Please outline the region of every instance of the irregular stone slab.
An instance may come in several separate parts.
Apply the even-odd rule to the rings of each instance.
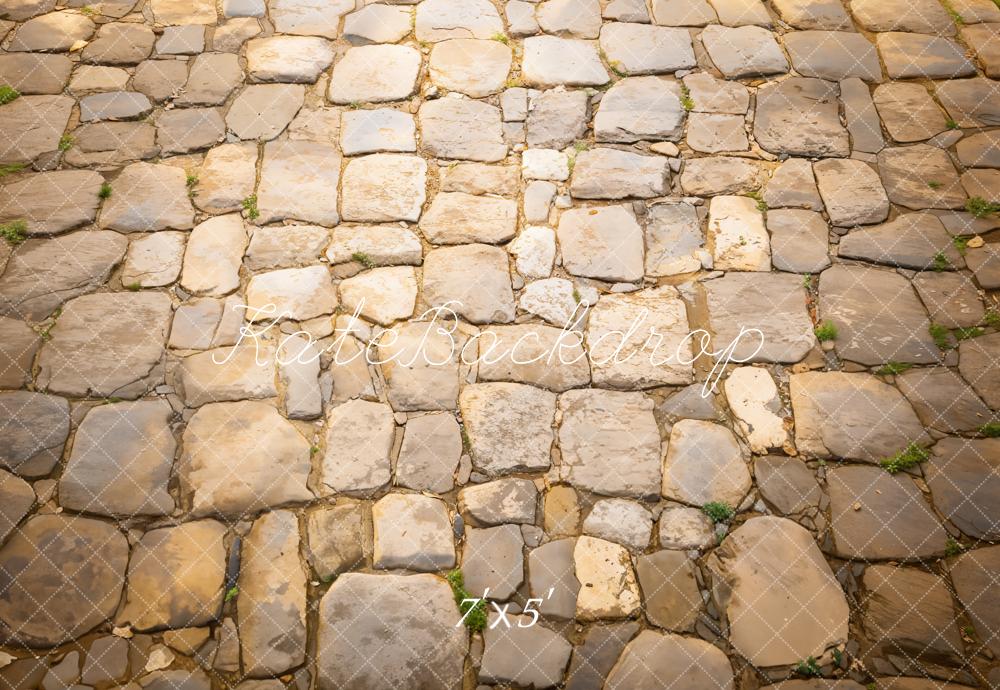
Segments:
[[[62,92],[68,81],[73,64],[66,56],[23,53],[0,54],[0,81],[15,89],[23,95],[50,94],[58,94]]]
[[[555,232],[550,228],[542,226],[529,226],[507,247],[514,256],[516,270],[520,275],[530,278],[545,278],[551,274],[556,252],[555,239]],[[524,292],[520,304],[521,308],[525,308],[523,299],[529,294]],[[571,308],[575,308],[575,299]],[[572,290],[569,296],[572,300]],[[531,288],[530,284],[527,289]]]
[[[414,93],[421,64],[421,54],[412,47],[395,45],[372,45],[350,48],[335,65],[330,81],[328,97],[334,104],[345,104],[367,102],[387,102],[405,99]]]
[[[687,138],[688,145],[695,151],[711,153],[730,151],[743,151],[749,148],[747,136],[745,130],[745,122],[742,116],[734,115],[699,113],[694,113],[690,116]]]
[[[503,478],[482,484],[469,486],[461,490],[458,495],[458,509],[468,521],[471,517],[473,524],[492,525],[504,523],[534,524],[538,491],[532,481],[519,478]]]
[[[575,197],[583,199],[596,199],[649,198],[663,195],[668,184],[669,176],[667,159],[659,156],[646,156],[610,148],[599,148],[585,151],[577,155],[569,192]]]
[[[763,498],[777,509],[780,515],[792,516],[811,512],[819,507],[823,494],[812,471],[801,459],[784,456],[766,456],[756,460],[754,464],[754,475]]]
[[[971,61],[965,56],[963,48],[956,42],[944,37],[900,32],[885,32],[875,36],[878,50],[890,79],[922,78],[927,79],[948,79],[974,75],[975,68]],[[951,22],[946,21],[943,26],[951,26]]]
[[[376,268],[347,279],[339,283],[341,300],[345,308],[377,323],[387,326],[398,320],[409,318],[413,313],[417,296],[417,283],[415,271],[412,267],[392,267]]]
[[[253,343],[236,347],[211,350],[186,357],[181,361],[175,374],[178,390],[188,407],[197,407],[210,402],[219,402],[277,397],[275,379],[274,352],[268,347]]]
[[[481,244],[470,244],[435,249],[427,253],[424,263],[422,292],[424,301],[431,307],[446,306],[455,313],[473,323],[505,323],[514,320],[515,307],[509,272],[507,252],[499,248]]]
[[[98,193],[104,180],[100,174],[92,171],[60,170],[29,175],[0,188],[0,221],[23,220],[27,223],[26,235],[53,235],[94,222],[100,200]]]
[[[966,257],[967,266],[972,271],[978,285],[985,289],[995,289],[1000,286],[1000,253],[993,246],[988,244],[982,248],[969,250]]]
[[[56,4],[54,0],[6,0],[3,4],[3,10],[5,19],[16,22],[26,20],[38,15],[50,12],[54,9]]]
[[[883,149],[878,156],[879,172],[890,201],[911,209],[938,208],[963,208],[965,201],[965,195],[954,167],[946,151],[926,144],[919,144],[915,146]]]
[[[194,213],[187,191],[186,176],[183,169],[170,165],[137,162],[126,166],[113,182],[113,194],[104,203],[100,217],[100,227],[126,232],[146,232],[167,229],[188,229],[193,227]]]
[[[361,502],[341,502],[331,507],[325,507],[307,514],[306,521],[308,536],[308,545],[305,549],[306,556],[319,578],[327,579],[352,569],[364,567],[366,558],[371,552],[371,529],[370,520],[366,520],[366,509]]]
[[[463,388],[459,400],[465,431],[469,440],[473,465],[476,469],[491,475],[497,475],[515,472],[547,470],[550,465],[550,450],[554,434],[552,428],[555,415],[556,395],[548,391],[517,383],[472,383]]]
[[[842,226],[876,223],[886,219],[889,212],[889,199],[876,172],[866,163],[853,159],[839,160],[830,159],[817,162],[813,166],[820,194],[832,224]]]
[[[713,62],[726,78],[733,79],[784,73],[788,71],[789,65],[772,32],[758,26],[745,26],[734,28],[714,24],[705,28],[701,35],[701,39]]]
[[[35,355],[42,342],[42,337],[25,322],[15,318],[0,317],[0,389],[16,389],[24,387],[31,382],[33,376],[32,369]]]
[[[83,49],[81,57],[86,62],[98,64],[125,65],[136,65],[151,54],[156,38],[151,28],[137,23],[119,23],[115,22],[101,25],[96,34],[96,38]],[[206,23],[214,23],[214,18]]]
[[[646,247],[645,266],[645,274],[653,276],[669,276],[700,270],[705,240],[695,206],[682,202],[657,204],[650,208],[647,217],[645,243]]]
[[[396,466],[396,484],[420,491],[430,491],[441,494],[451,491],[454,485],[454,474],[458,467],[463,448],[460,429],[453,415],[448,413],[432,413],[410,418],[407,422]]]
[[[919,270],[928,270],[940,264],[942,256],[949,267],[961,267],[964,262],[961,255],[955,247],[949,234],[935,215],[921,213],[912,213],[899,216],[891,222],[868,228],[857,229],[847,234],[840,242],[838,252],[840,256]]]
[[[198,180],[194,202],[199,209],[211,213],[222,213],[240,210],[244,199],[253,193],[256,179],[257,145],[249,144],[224,144],[210,150],[206,155],[198,175]]]
[[[0,471],[0,498],[2,502],[0,509],[0,540],[6,541],[7,537],[17,529],[18,524],[30,511],[36,501],[36,495],[30,484],[16,476],[4,471]]]
[[[726,655],[716,647],[700,639],[644,630],[628,644],[608,676],[604,687],[608,690],[653,690],[658,687],[674,685],[695,690],[733,690],[734,686],[732,667]]]
[[[773,173],[764,192],[763,198],[769,209],[783,208],[790,207],[807,209],[813,211],[822,211],[824,207],[816,183],[812,164],[807,160],[795,158],[790,158],[783,162]]]
[[[176,105],[191,106],[213,106],[222,105],[243,80],[243,73],[236,55],[217,53],[205,53],[195,58],[183,92],[175,100]],[[274,96],[287,99],[289,103],[273,110],[267,110],[270,105],[262,95],[268,93],[252,87],[240,95],[238,102],[241,109],[230,113],[234,118],[230,126],[234,133],[246,118],[261,117],[260,121],[248,123],[250,127],[267,127],[283,117],[283,113],[288,109],[294,116],[297,90],[292,86],[287,89],[270,91]],[[247,135],[240,138],[260,138],[264,135]]]
[[[539,324],[523,324],[507,326],[491,326],[482,333],[485,337],[481,354],[485,355],[479,363],[479,381],[511,381],[530,384],[556,391],[562,391],[590,383],[590,367],[582,346],[582,337],[566,336],[561,329]],[[466,361],[471,357],[473,350],[466,357]]]
[[[799,273],[819,273],[830,265],[829,250],[829,229],[821,215],[812,211],[793,209],[776,209],[768,212],[766,222],[770,237],[772,265],[778,270]]]
[[[999,588],[995,575],[1000,564],[1000,548],[992,546],[973,550],[959,556],[950,569],[950,575],[959,599],[973,622],[977,631],[988,647],[995,652],[1000,645],[997,639],[989,631],[996,630],[998,622],[998,609],[992,603]]]
[[[581,584],[577,599],[576,618],[580,620],[596,620],[606,618],[627,618],[641,606],[641,599],[636,579],[628,552],[618,544],[587,536],[580,536],[574,548],[574,561],[576,576]]]
[[[216,514],[230,516],[240,516],[290,503],[310,501],[313,496],[305,484],[310,470],[310,445],[270,404],[254,401],[204,404],[191,418],[184,432],[182,453],[178,468],[181,487],[195,515]],[[247,443],[248,438],[256,439],[252,445]],[[281,473],[275,473],[274,467],[281,467]]]
[[[779,273],[755,274],[730,273],[723,277],[705,282],[711,328],[715,335],[714,350],[721,350],[734,343],[732,358],[740,360],[758,362],[797,362],[802,360],[816,343],[812,325],[806,308],[806,297],[800,276]],[[759,335],[745,332],[756,328],[763,333],[763,346]],[[747,314],[753,314],[754,318],[747,320]]]
[[[338,578],[323,597],[319,605],[318,646],[325,651],[317,665],[318,682],[323,686],[394,688],[401,690],[449,690],[461,682],[468,645],[468,634],[447,583],[434,575],[385,575],[347,573]],[[370,615],[374,609],[384,612],[378,616]]]
[[[563,472],[570,483],[598,494],[641,498],[659,494],[661,477],[660,458],[660,439],[652,413],[652,401],[640,394],[589,389],[568,391],[559,397],[559,407],[562,417],[559,433]]]
[[[307,582],[299,558],[299,533],[297,516],[289,511],[282,510],[264,514],[255,521],[242,545],[238,586],[238,621],[244,671],[250,677],[273,676],[303,663],[306,649]]]
[[[388,494],[372,506],[374,529],[374,567],[385,569],[395,568],[419,571],[437,571],[451,567],[456,563],[451,524],[446,504],[439,499],[417,494]]]
[[[426,183],[427,163],[419,157],[396,154],[376,154],[349,161],[343,173],[342,188],[342,212],[344,221],[360,221],[379,222],[399,220],[414,222],[419,219],[422,206],[426,197]]]
[[[246,289],[246,298],[248,307],[247,318],[251,321],[292,319],[301,321],[332,313],[338,305],[336,287],[332,284],[328,268],[322,264],[300,268],[282,269],[256,275],[249,282]]]
[[[344,21],[343,38],[353,45],[365,45],[371,43],[394,43],[405,37],[412,30],[413,12],[410,8],[382,5],[370,5],[347,15]]]
[[[225,120],[229,129],[238,139],[271,140],[281,133],[299,110],[304,99],[304,87],[297,84],[263,84],[247,86],[237,97],[228,110]]]
[[[180,284],[189,292],[196,295],[223,296],[232,292],[240,286],[239,271],[248,242],[246,229],[243,219],[237,214],[211,217],[201,223],[192,231],[186,248]]]
[[[174,511],[174,500],[167,491],[176,443],[168,424],[172,412],[170,406],[162,400],[121,403],[96,407],[90,410],[76,432],[71,456],[59,481],[59,502],[64,508],[115,516],[164,515]]]
[[[461,192],[474,195],[498,195],[506,197],[517,197],[520,187],[520,178],[518,168],[513,165],[490,165],[482,163],[457,163],[441,169],[441,192]]]
[[[480,681],[499,683],[512,683],[525,687],[542,688],[555,687],[560,683],[573,646],[561,635],[542,625],[531,624],[535,617],[526,615],[514,615],[505,618],[511,622],[509,626],[502,623],[490,628],[499,618],[499,614],[491,614],[484,635],[484,651],[478,677]]]
[[[477,101],[446,98],[425,102],[420,108],[418,116],[422,134],[422,151],[439,158],[492,162],[501,160],[507,156],[507,145],[503,143],[501,131],[501,114],[499,108]]]
[[[882,80],[882,71],[874,44],[860,34],[847,31],[795,31],[784,36],[783,41],[795,70],[802,76],[834,80],[856,77],[870,82],[877,82]]]
[[[602,298],[590,313],[586,335],[594,385],[627,390],[665,385],[679,385],[693,382],[691,363],[692,359],[689,338],[689,327],[685,305],[675,288],[664,286],[623,295],[609,295]]]
[[[790,380],[791,401],[796,423],[796,446],[800,452],[810,456],[828,458],[835,457],[875,463],[905,448],[911,443],[923,443],[928,439],[914,412],[896,389],[866,373],[820,372],[793,374]]]
[[[980,77],[976,78],[941,82],[936,85],[935,94],[952,119],[956,120],[960,127],[992,126],[1000,121],[1000,90],[995,81]]]
[[[1000,371],[994,364],[1000,354],[1000,336],[995,333],[964,340],[959,344],[959,370],[962,375],[989,406],[995,410],[1000,409]]]
[[[691,44],[691,38],[687,30],[639,24],[613,22],[605,25],[600,31],[600,45],[606,56],[609,65],[629,75],[635,75],[665,73],[695,67],[697,63]]]
[[[844,107],[844,114],[847,128],[850,133],[853,149],[860,152],[876,153],[884,147],[885,143],[878,115],[870,94],[868,85],[858,78],[849,78],[840,82],[841,97]]]
[[[603,142],[627,143],[642,140],[679,140],[682,134],[685,111],[680,104],[680,89],[676,82],[653,77],[633,77],[619,80],[604,94],[594,118],[595,141]]]
[[[459,358],[464,339],[450,337],[438,330],[438,325],[431,322],[425,323],[412,322],[393,327],[392,332],[396,336],[378,340],[379,359],[387,385],[389,400],[395,410],[456,410],[459,390]]]
[[[164,527],[146,532],[135,547],[129,566],[129,576],[124,605],[116,619],[119,624],[128,623],[137,630],[144,631],[166,627],[179,628],[204,625],[217,619],[223,603],[226,568],[225,525],[214,520],[200,520],[173,527]]]
[[[763,667],[794,664],[801,659],[822,654],[829,647],[847,640],[849,608],[843,592],[809,531],[788,519],[766,516],[752,519],[732,532],[707,562],[716,579],[716,596],[722,611],[729,622],[729,639],[735,648],[752,663]],[[811,601],[809,608],[790,609],[790,602]],[[774,635],[760,635],[762,629],[774,630]]]
[[[930,509],[921,493],[911,479],[903,473],[892,475],[877,467],[845,466],[827,472],[828,490],[831,502],[832,552],[837,556],[847,558],[913,560],[938,556],[944,551],[947,534]]]
[[[608,207],[574,209],[563,212],[560,218],[557,232],[565,268],[570,274],[610,281],[636,281],[643,276],[643,234],[630,209],[624,206],[606,206]]]
[[[911,404],[923,424],[945,433],[955,433],[978,430],[990,417],[989,409],[964,380],[952,370],[944,367],[914,369],[896,377],[895,382]]]
[[[262,224],[291,219],[331,226],[337,224],[340,218],[336,206],[336,195],[330,193],[339,185],[341,158],[332,144],[302,141],[276,141],[265,145],[257,202],[260,215],[256,222]]]
[[[516,232],[517,220],[517,203],[513,200],[455,192],[438,192],[420,223],[420,229],[428,241],[437,244],[460,244],[478,242],[493,244],[503,243],[513,238]]]
[[[333,265],[352,261],[352,256],[359,253],[366,254],[374,265],[391,265],[395,264],[418,265],[422,262],[422,251],[419,239],[412,231],[392,225],[376,226],[341,226],[334,229],[331,242],[326,251],[326,257]]]
[[[60,11],[41,15],[30,19],[18,27],[8,45],[8,50],[12,52],[30,51],[43,52],[67,52],[79,41],[87,41],[94,32],[95,26],[91,20],[82,14],[70,11]]]
[[[158,38],[155,47],[158,55],[196,55],[205,50],[205,27],[198,25],[186,25],[165,27],[162,35]]]
[[[782,448],[788,440],[783,418],[775,414],[781,410],[782,404],[776,384],[767,369],[755,367],[739,367],[731,371],[724,384],[727,401],[739,424],[740,429],[754,453],[766,453],[769,448]]]
[[[150,6],[156,23],[166,25],[189,24],[216,24],[217,18],[215,4],[209,0],[151,0]]]
[[[651,554],[639,556],[636,561],[637,576],[644,595],[644,608],[649,621],[658,627],[681,632],[692,630],[703,604],[696,577],[694,564],[685,553],[663,550]]]
[[[188,98],[189,94],[184,88],[188,78],[188,65],[184,62],[172,60],[145,60],[136,67],[132,81],[132,88],[136,91],[145,95],[156,104],[172,99]]]
[[[847,156],[850,151],[848,133],[839,120],[838,87],[834,84],[820,80],[793,77],[758,91],[754,135],[761,147],[773,153],[813,157],[818,156]]]
[[[746,271],[769,271],[771,266],[769,239],[762,215],[756,202],[749,197],[735,196],[716,196],[711,201],[709,210],[708,231],[709,244],[712,248],[714,267],[721,270]]]
[[[717,21],[716,13],[710,4],[705,0],[653,0],[651,7],[654,24],[670,26],[702,26]]]
[[[183,110],[165,111],[157,118],[157,140],[163,154],[182,153],[208,148],[221,142],[225,138],[226,125],[216,108],[192,108]]]
[[[568,86],[598,86],[607,83],[610,78],[601,62],[595,44],[581,40],[560,38],[552,36],[534,36],[524,39],[524,54],[522,60],[522,78],[527,85],[542,88],[548,88],[562,84]]]
[[[323,483],[335,491],[354,493],[363,493],[375,491],[388,484],[391,475],[390,458],[395,430],[395,425],[391,408],[384,404],[360,400],[352,400],[329,410],[327,417],[326,447],[323,460]]]
[[[540,93],[534,92],[529,101],[526,115],[527,119],[527,144],[534,148],[562,149],[585,135],[589,117],[589,100],[583,91],[567,91],[552,89]]]
[[[246,55],[249,79],[256,82],[277,82],[314,83],[319,75],[333,62],[334,52],[329,42],[321,38],[298,36],[274,36],[267,38],[250,40],[247,44]]]
[[[891,361],[913,363],[933,363],[939,361],[939,351],[928,331],[929,321],[927,314],[908,281],[897,273],[861,266],[838,264],[823,272],[820,278],[819,314],[821,320],[833,322],[837,329],[836,345],[838,354],[843,358],[870,366],[875,366]]]
[[[934,503],[943,516],[968,535],[976,539],[993,540],[1000,531],[1000,521],[997,514],[1000,506],[1000,478],[994,469],[1000,454],[1000,440],[991,438],[976,440],[953,438],[944,438],[934,446],[931,458],[924,466],[926,479],[933,496]]]
[[[3,413],[0,429],[5,439],[5,444],[0,453],[0,466],[20,476],[31,477],[48,474],[59,460],[69,433],[69,405],[65,399],[46,394],[26,391],[7,391],[0,393],[0,409]]]
[[[40,95],[36,96],[21,96],[12,102],[0,107],[0,163],[29,163],[42,154],[56,150],[61,137],[68,123],[74,102],[70,97],[58,95],[53,96]]]
[[[390,109],[377,109],[375,110],[356,110],[346,111],[342,114],[340,142],[343,153],[347,155],[381,152],[411,152],[416,151],[415,125],[413,115]]]
[[[468,528],[465,533],[465,542],[461,567],[466,589],[474,596],[487,596],[491,599],[502,601],[511,597],[522,583],[524,576],[524,565],[522,553],[524,546],[521,530],[517,525],[511,524],[481,529],[473,527]]]
[[[0,632],[14,644],[51,647],[84,634],[113,615],[120,598],[129,556],[128,542],[123,534],[110,523],[79,516],[37,515],[28,520],[0,549],[0,569],[10,580],[5,596],[0,601]]]
[[[490,39],[497,34],[503,34],[504,30],[503,22],[494,6],[487,0],[473,0],[457,5],[447,0],[429,0],[418,5],[415,19],[414,32],[418,41],[435,42],[458,38]]]
[[[841,3],[836,0],[774,0],[772,4],[783,21],[798,29],[806,30],[811,29],[819,29],[836,31],[841,30],[849,30],[853,28],[851,21]]]
[[[942,35],[954,35],[955,28],[951,18],[942,6],[932,0],[916,0],[912,2],[878,2],[874,0],[851,0],[850,5],[852,13],[857,21],[867,30],[877,32],[898,31]]]
[[[741,194],[758,189],[765,177],[760,165],[756,162],[737,157],[713,156],[686,160],[680,181],[683,190],[687,195],[707,196]]]
[[[330,233],[327,228],[310,225],[293,225],[254,228],[250,243],[246,251],[246,266],[252,270],[289,267],[304,263],[313,263],[323,252],[329,241]]]
[[[106,93],[94,94],[80,99],[81,122],[88,122],[100,120],[125,120],[143,117],[151,112],[152,105],[147,97],[143,93],[124,91],[115,91]]]
[[[440,87],[468,95],[473,98],[481,98],[497,92],[503,89],[511,66],[512,52],[508,46],[498,41],[470,39],[451,39],[434,45],[429,58],[429,74],[433,83]]]
[[[660,547],[667,549],[687,550],[694,549],[704,549],[715,545],[717,541],[715,534],[714,525],[701,509],[684,507],[672,507],[664,510],[660,516],[658,530]]]
[[[874,94],[874,101],[883,122],[894,140],[905,143],[926,140],[947,129],[947,125],[943,112],[934,102],[926,88],[919,84],[907,83],[887,83],[876,87]]]
[[[742,84],[718,79],[706,72],[697,72],[684,77],[683,82],[688,89],[691,98],[694,103],[693,112],[700,112],[734,114],[745,115],[749,106],[749,92]]]
[[[862,580],[866,590],[864,621],[866,631],[874,642],[875,653],[911,654],[915,657],[931,654],[958,659],[962,653],[962,643],[955,621],[956,617],[948,587],[939,576],[917,569],[884,565],[872,565],[865,570]],[[921,604],[918,612],[912,604],[918,597]]]
[[[353,0],[274,0],[269,3],[271,19],[275,26],[275,30],[280,33],[308,36],[320,36],[331,39],[338,38],[341,17],[356,8]]]
[[[540,28],[547,33],[556,35],[575,36],[581,38],[597,38],[601,27],[601,11],[600,4],[595,0],[585,0],[581,2],[574,2],[570,0],[548,0],[540,4],[536,12]]]
[[[734,435],[725,427],[700,420],[682,420],[673,426],[667,453],[663,464],[662,495],[669,499],[699,506],[711,502],[718,502],[733,506],[739,505],[750,488],[752,481],[746,461]]]
[[[532,596],[544,598],[543,613],[548,618],[565,620],[574,618],[580,585],[575,575],[574,552],[577,539],[571,538],[552,541],[534,549],[529,552],[529,562],[530,590]]]
[[[603,499],[596,502],[584,522],[583,526],[584,534],[620,544],[633,551],[643,551],[648,547],[652,531],[653,518],[651,513],[639,503],[623,499]]]
[[[171,314],[170,296],[162,293],[102,293],[78,297],[66,303],[59,319],[51,331],[52,340],[44,346],[39,357],[38,385],[46,390],[76,397],[94,396],[135,398],[163,379],[163,374],[158,369],[163,352]]]

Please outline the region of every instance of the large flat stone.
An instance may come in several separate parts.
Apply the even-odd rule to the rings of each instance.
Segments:
[[[184,169],[175,166],[137,162],[126,166],[114,180],[112,195],[104,203],[100,217],[100,227],[126,232],[146,232],[167,229],[188,229],[194,226],[194,213],[188,193]]]
[[[344,170],[342,182],[342,208],[343,220],[377,222],[404,220],[414,222],[419,219],[426,194],[427,163],[419,157],[386,153],[350,160]]]
[[[713,24],[705,28],[701,35],[701,39],[712,60],[725,77],[732,79],[786,73],[790,67],[772,32],[757,26],[745,26],[733,28]]]
[[[587,199],[649,198],[663,195],[669,184],[669,172],[667,159],[659,156],[646,156],[610,148],[597,148],[577,154],[569,190],[574,198]]]
[[[890,79],[920,78],[925,79],[947,79],[973,75],[976,67],[965,55],[964,48],[954,41],[944,37],[894,31],[877,34],[876,39],[877,47]],[[945,24],[950,27],[951,22]]]
[[[828,159],[816,163],[813,167],[819,191],[832,224],[839,226],[848,226],[881,222],[887,218],[889,211],[889,200],[877,173],[867,164],[861,161],[850,159]]]
[[[335,65],[330,82],[328,97],[334,104],[344,104],[368,102],[388,102],[407,98],[415,91],[421,63],[420,53],[412,47],[395,45],[370,45],[351,48]]]
[[[510,278],[507,253],[500,248],[481,244],[466,244],[439,248],[427,253],[424,263],[422,288],[424,301],[431,307],[444,307],[473,323],[507,323],[514,319],[515,307]]]
[[[40,95],[36,96],[22,96],[11,102],[0,107],[0,163],[29,163],[43,153],[55,151],[67,125],[74,102],[71,97],[60,95]]]
[[[390,456],[395,432],[395,426],[391,408],[384,404],[361,400],[352,400],[331,409],[327,416],[326,448],[323,457],[323,484],[336,491],[357,494],[363,494],[375,491],[388,484],[391,476]]]
[[[955,247],[951,236],[937,218],[930,214],[914,213],[897,216],[895,220],[881,225],[856,229],[846,235],[841,241],[838,248],[839,256],[923,271],[937,267],[944,256],[948,267],[960,268],[964,262],[961,255]]]
[[[31,477],[48,474],[60,459],[70,428],[69,404],[65,399],[43,393],[27,391],[7,391],[0,394],[0,411],[4,412],[0,420],[0,429],[5,439],[5,445],[0,451],[0,466],[20,476]]]
[[[913,146],[883,149],[878,156],[879,172],[889,199],[894,203],[911,209],[940,208],[958,209],[964,206],[966,196],[950,158],[945,150],[925,144],[918,144]]]
[[[848,132],[840,122],[838,98],[839,90],[836,84],[818,79],[797,78],[793,77],[758,91],[754,135],[761,147],[773,153],[813,157],[820,156],[846,156],[850,153]]]
[[[421,494],[389,494],[375,503],[372,508],[374,531],[373,564],[375,568],[436,572],[453,566],[456,560],[452,534],[452,529],[446,504],[439,499]]]
[[[473,98],[481,98],[503,90],[512,62],[512,50],[500,41],[472,39],[452,39],[436,44],[432,49],[429,61],[429,73],[433,83],[448,90],[463,93]]]
[[[662,494],[665,498],[684,503],[699,506],[715,502],[735,507],[739,505],[751,487],[752,481],[746,460],[734,434],[723,426],[700,420],[682,420],[672,427],[666,456],[663,462]]]
[[[643,234],[630,209],[624,206],[606,206],[608,207],[574,209],[566,211],[560,217],[557,234],[561,247],[564,266],[569,274],[611,281],[635,281],[642,277],[644,269],[643,254]]]
[[[465,387],[460,396],[459,405],[469,442],[474,468],[491,475],[505,474],[515,472],[547,470],[550,464],[550,450],[553,438],[552,424],[555,416],[556,398],[554,393],[523,384],[498,382],[473,384]]]
[[[722,651],[701,639],[684,637],[672,634],[664,634],[650,630],[643,630],[637,637],[627,644],[620,658],[611,671],[604,686],[605,690],[653,690],[672,685],[692,690],[731,690],[735,687],[731,663]]]
[[[499,109],[484,102],[463,99],[445,98],[423,102],[418,113],[418,118],[422,134],[421,146],[423,151],[438,158],[492,162],[501,160],[507,156],[507,145],[503,142],[501,128],[501,113]]]
[[[927,482],[932,492],[934,503],[943,516],[968,535],[976,539],[994,540],[1000,532],[1000,517],[997,513],[1000,506],[1000,480],[996,471],[996,465],[1000,456],[1000,440],[991,438],[976,440],[953,438],[944,438],[933,447],[933,454],[925,467]]]
[[[685,112],[680,103],[680,90],[676,82],[653,77],[634,77],[620,80],[609,89],[601,100],[594,118],[595,139],[599,142],[626,143],[641,140],[678,140],[682,134]]]
[[[340,176],[341,158],[332,144],[306,141],[278,141],[265,144],[257,202],[260,215],[256,222],[262,224],[278,221],[297,220],[328,226],[336,225],[340,219],[337,209],[337,197],[331,190],[336,190]]]
[[[568,86],[598,86],[607,83],[610,78],[600,60],[597,47],[594,43],[582,40],[561,38],[553,36],[535,36],[524,39],[524,55],[522,61],[522,77],[527,84],[535,87],[548,88],[562,84]]]
[[[875,46],[861,34],[847,31],[822,31],[808,30],[788,33],[783,38],[785,47],[789,54],[794,69],[802,76],[833,80],[855,77],[871,82],[882,81],[882,72]]]
[[[600,44],[609,64],[616,69],[631,75],[670,73],[680,70],[692,68],[696,65],[695,55],[691,45],[691,38],[687,30],[634,23],[613,22],[605,25],[600,31]]]

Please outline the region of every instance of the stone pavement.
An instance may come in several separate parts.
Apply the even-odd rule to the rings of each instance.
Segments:
[[[0,689],[165,690],[475,690],[484,688],[812,690],[1000,688],[1000,80],[1000,5],[988,0],[65,0],[0,0]],[[445,306],[458,318],[428,323],[427,309]]]

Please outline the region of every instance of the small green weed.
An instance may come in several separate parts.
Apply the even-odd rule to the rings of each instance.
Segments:
[[[472,597],[464,587],[464,577],[460,569],[455,569],[447,574],[446,579],[452,589],[453,595],[460,612],[464,618],[464,623],[470,630],[477,632],[485,629],[487,622],[487,607],[484,599],[479,599],[471,602]]]
[[[1000,438],[1000,422],[990,422],[983,425],[979,428],[979,432],[984,436],[990,438]]]
[[[504,44],[505,45],[509,45],[509,39],[504,33],[497,32],[490,38],[493,40]]]
[[[242,207],[246,213],[246,217],[251,220],[254,220],[258,218],[260,214],[257,204],[257,194],[251,194],[242,201]]]
[[[1000,210],[1000,204],[987,201],[981,197],[976,196],[968,199],[965,204],[965,210],[977,218],[984,218],[995,213]]]
[[[25,168],[27,164],[21,163],[13,163],[9,164],[0,164],[0,178],[13,173],[19,172]]]
[[[111,197],[113,192],[112,188],[110,184],[106,182],[102,183],[102,184],[98,193],[99,198],[103,199],[107,199]]]
[[[15,246],[21,243],[26,239],[27,224],[24,220],[20,219],[11,221],[6,223],[0,224],[0,236],[10,244]]]
[[[821,674],[821,670],[817,660],[811,656],[806,659],[799,662],[795,668],[795,673],[807,677],[819,677]]]
[[[126,290],[136,292],[141,290],[141,284],[138,282],[135,282],[127,284],[123,286]]]
[[[234,599],[238,596],[239,592],[238,586],[233,586],[225,592],[224,602],[228,602]]]
[[[356,252],[351,255],[352,260],[363,265],[364,267],[369,269],[373,268],[377,265],[372,258],[367,253],[361,252]]]
[[[941,188],[943,185],[943,183],[936,181],[929,181],[927,184],[929,188],[936,190]]]
[[[884,376],[891,375],[898,375],[910,369],[913,365],[909,363],[890,361],[885,364],[876,371],[876,374]]]
[[[735,510],[725,502],[718,502],[715,501],[704,504],[702,508],[703,513],[711,519],[715,523],[727,522],[734,516]]]
[[[915,467],[929,458],[929,453],[925,448],[915,443],[910,443],[906,448],[887,458],[881,459],[880,466],[891,474],[895,474],[901,471]]]
[[[990,309],[986,311],[984,318],[984,323],[988,326],[1000,329],[1000,311],[994,309]]]
[[[680,102],[685,111],[692,111],[695,107],[695,103],[690,94],[690,90],[682,83],[680,86],[681,95]]]
[[[946,542],[945,551],[945,557],[952,557],[957,556],[964,552],[965,548],[962,544],[953,538],[949,537]]]
[[[59,141],[58,145],[58,149],[65,152],[71,148],[74,142],[74,138],[69,134],[67,133],[62,135]]]
[[[956,130],[960,129],[959,123],[953,119],[948,119],[946,122],[947,129],[952,130]]]
[[[956,250],[963,256],[965,255],[968,247],[969,240],[970,238],[961,236],[957,236],[953,238],[952,243]]]
[[[824,321],[813,330],[817,339],[822,342],[835,340],[839,334],[836,325],[830,321]]]
[[[961,341],[978,337],[984,334],[985,330],[980,327],[962,327],[954,329],[953,334],[957,340]]]
[[[7,85],[0,85],[0,105],[5,105],[19,98],[21,94],[15,89]]]
[[[931,267],[935,272],[942,272],[951,268],[951,263],[945,254],[939,251],[935,255]]]
[[[928,328],[929,333],[938,348],[942,350],[947,350],[952,348],[951,333],[947,328],[939,324],[931,323]]]

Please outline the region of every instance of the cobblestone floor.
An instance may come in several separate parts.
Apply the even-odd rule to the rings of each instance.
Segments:
[[[911,690],[1000,687],[1000,304],[1000,7],[991,0],[223,0],[0,0],[0,689],[259,690],[559,688],[574,690]]]

